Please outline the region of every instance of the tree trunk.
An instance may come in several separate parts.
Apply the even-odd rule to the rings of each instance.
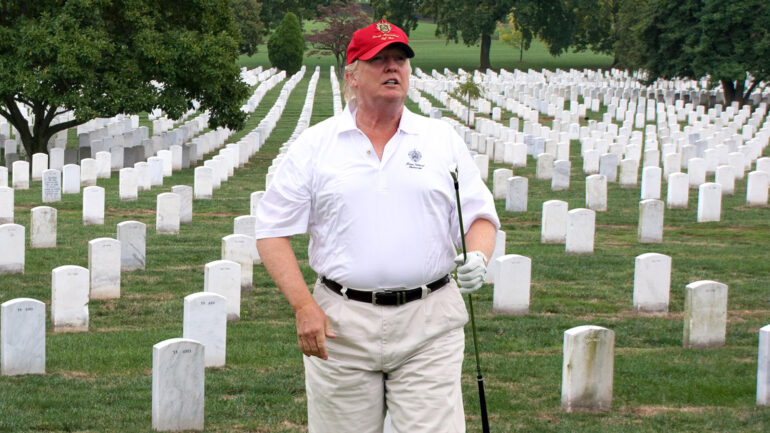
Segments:
[[[519,62],[522,62],[523,60],[523,53],[524,49],[523,44],[524,43],[520,44],[520,57]]]
[[[484,71],[492,68],[490,60],[491,35],[487,34],[482,34],[481,37],[480,63],[480,70]]]
[[[725,105],[730,105],[734,101],[738,101],[741,105],[745,104],[754,88],[753,83],[744,95],[745,81],[740,81],[734,82],[731,80],[720,80],[722,85],[725,99]]]

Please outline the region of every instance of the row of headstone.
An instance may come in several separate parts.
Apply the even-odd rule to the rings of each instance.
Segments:
[[[530,258],[514,254],[508,254],[497,257],[494,261],[494,267],[490,265],[494,273],[493,304],[493,310],[496,314],[519,315],[528,314],[530,302],[531,270],[532,262]],[[646,253],[636,257],[633,290],[633,310],[638,313],[659,314],[668,312],[671,274],[671,257],[656,253]]]
[[[204,395],[205,367],[224,367],[226,355],[226,322],[239,320],[241,290],[249,290],[252,286],[254,239],[245,234],[233,234],[222,239],[222,260],[207,263],[204,269],[204,291],[184,297],[183,337],[166,340],[153,346],[152,427],[158,431],[201,430],[204,425]],[[193,188],[186,187],[184,194],[189,197],[181,200],[192,203],[192,198],[211,198],[214,177],[221,182],[233,174],[234,168],[242,166],[261,145],[260,131],[241,142],[231,146],[215,158],[216,167],[212,164],[196,168]],[[180,192],[159,194],[157,227],[159,232],[174,233],[178,230],[180,202]],[[271,77],[272,85],[281,80],[284,76],[272,75],[272,69],[264,78]],[[264,93],[249,101],[253,111]]]

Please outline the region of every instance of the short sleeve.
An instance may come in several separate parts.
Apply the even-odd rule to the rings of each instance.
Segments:
[[[276,173],[257,209],[256,239],[290,236],[307,232],[311,206],[311,194],[310,183],[312,179],[312,150],[306,137],[300,136],[291,147]]]

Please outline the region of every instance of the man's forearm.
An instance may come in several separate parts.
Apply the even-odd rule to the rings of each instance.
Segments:
[[[494,224],[488,220],[480,218],[475,220],[471,225],[466,235],[466,247],[467,251],[481,251],[487,258],[489,260],[494,252],[496,237],[496,229]]]
[[[296,257],[291,247],[289,237],[259,239],[257,245],[261,260],[269,274],[296,312],[309,302],[314,302],[300,270]]]

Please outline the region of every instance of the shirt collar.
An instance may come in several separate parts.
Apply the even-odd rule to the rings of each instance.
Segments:
[[[342,114],[342,119],[339,131],[341,133],[357,129],[355,118],[357,107],[355,99],[351,99],[346,106]],[[413,113],[404,106],[398,129],[408,134],[417,134],[419,130],[418,125],[418,116]]]

